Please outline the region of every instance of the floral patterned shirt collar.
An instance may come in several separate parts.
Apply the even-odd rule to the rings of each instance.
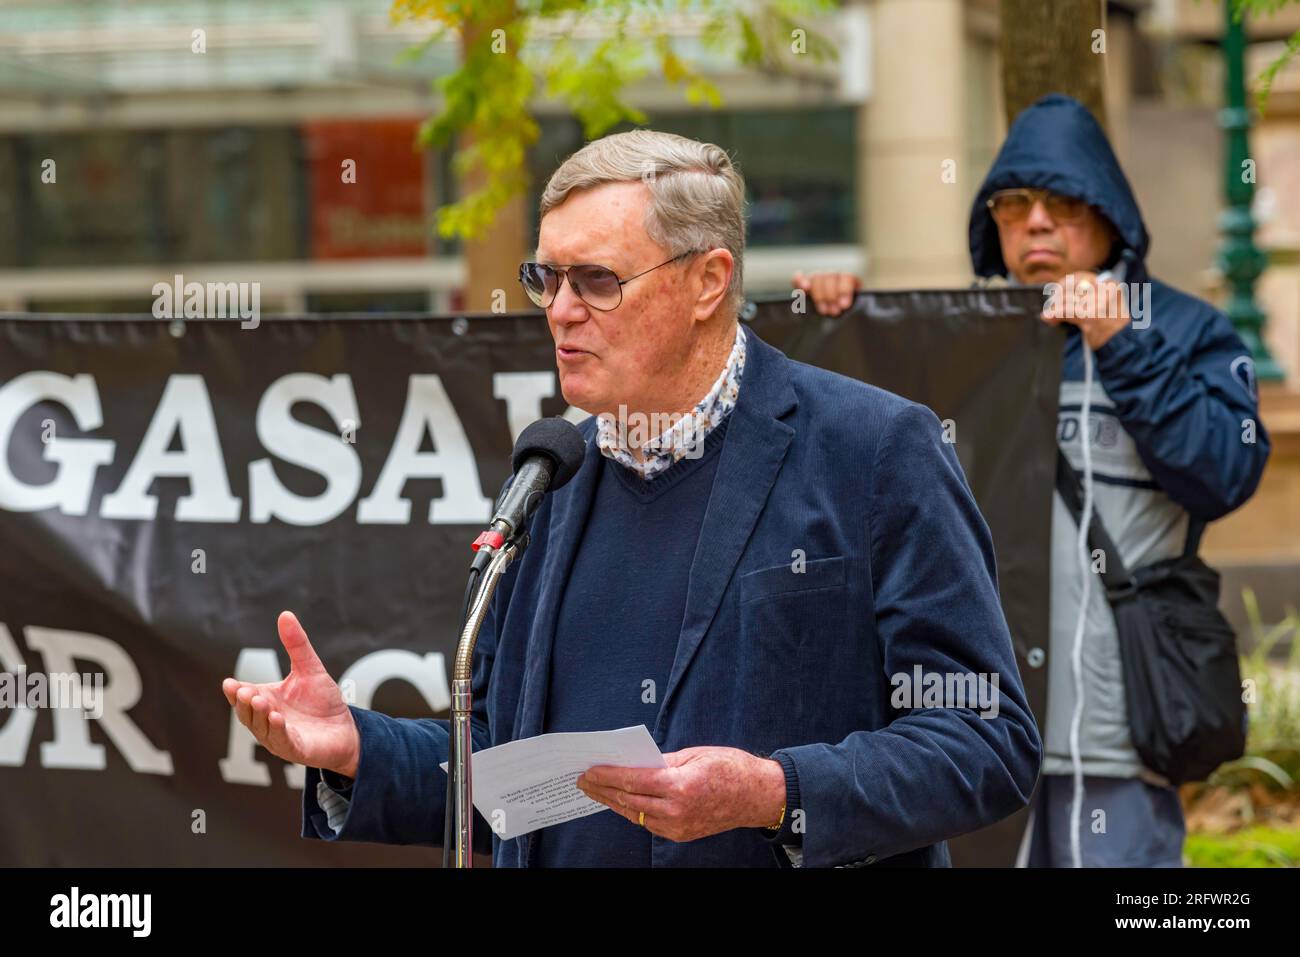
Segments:
[[[736,405],[746,354],[746,334],[743,326],[738,323],[734,345],[724,368],[710,390],[689,414],[670,418],[672,425],[642,443],[644,461],[639,461],[628,451],[629,445],[626,439],[639,440],[637,423],[626,423],[626,435],[620,435],[619,423],[611,413],[603,413],[597,417],[597,441],[601,454],[638,473],[644,479],[652,479],[698,448],[702,455],[702,444],[706,436],[726,418]],[[642,427],[641,432],[658,431]]]

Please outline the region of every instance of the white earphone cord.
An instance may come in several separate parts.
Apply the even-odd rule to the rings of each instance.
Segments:
[[[1070,843],[1072,867],[1081,868],[1080,822],[1084,791],[1083,773],[1079,739],[1084,701],[1082,666],[1082,653],[1092,581],[1088,536],[1091,523],[1093,502],[1093,482],[1090,439],[1091,392],[1093,381],[1093,359],[1090,348],[1081,335],[1081,346],[1084,369],[1084,388],[1080,414],[1081,443],[1083,464],[1084,501],[1078,529],[1077,548],[1080,564],[1082,591],[1071,654],[1071,663],[1075,697],[1069,736],[1073,781],[1073,794],[1070,817]]]

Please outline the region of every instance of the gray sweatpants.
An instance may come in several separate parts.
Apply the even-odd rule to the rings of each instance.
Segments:
[[[1181,867],[1185,825],[1177,790],[1152,785],[1136,778],[1085,777],[1079,829],[1082,867]],[[1028,867],[1072,867],[1069,828],[1074,779],[1068,775],[1043,775],[1033,802]]]

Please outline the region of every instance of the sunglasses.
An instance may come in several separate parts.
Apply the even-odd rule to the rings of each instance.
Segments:
[[[1016,223],[1025,219],[1030,213],[1035,203],[1041,199],[1049,216],[1057,222],[1070,222],[1080,219],[1088,209],[1088,204],[1081,199],[1038,188],[1015,188],[996,191],[985,203],[998,224]]]
[[[691,250],[625,279],[620,279],[613,270],[600,265],[580,264],[563,267],[535,262],[522,262],[519,272],[519,281],[530,300],[540,308],[548,308],[553,302],[566,276],[575,295],[589,306],[600,311],[612,311],[621,304],[623,295],[622,287],[633,280],[664,266],[695,254],[698,250]]]

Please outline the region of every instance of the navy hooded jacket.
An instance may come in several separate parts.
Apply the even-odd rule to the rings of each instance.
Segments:
[[[997,229],[985,203],[992,193],[1003,188],[1039,187],[1085,200],[1113,224],[1119,236],[1102,268],[1124,264],[1126,282],[1144,284],[1130,304],[1135,319],[1096,350],[1092,388],[1085,388],[1081,333],[1067,323],[1058,422],[1058,444],[1076,470],[1081,467],[1085,436],[1093,466],[1095,511],[1129,568],[1141,567],[1196,549],[1205,524],[1242,505],[1257,488],[1269,451],[1269,439],[1258,419],[1253,365],[1247,350],[1224,315],[1210,305],[1149,277],[1145,262],[1150,240],[1134,196],[1101,128],[1080,102],[1051,94],[1019,115],[975,200],[970,219],[970,248],[974,270],[982,277],[1006,274]],[[1058,495],[1053,503],[1051,601],[1047,704],[1043,719],[1044,775],[1071,774],[1076,766],[1092,777],[1139,777],[1158,785],[1169,783],[1144,766],[1132,742],[1117,628],[1101,587],[1091,588],[1082,633],[1078,628],[1084,588],[1078,569],[1077,525]],[[1078,737],[1071,738],[1079,681],[1084,695]],[[1073,674],[1071,650],[1076,639],[1082,641],[1082,675]],[[1086,396],[1092,410],[1084,423],[1082,406]],[[1209,216],[1214,198],[1203,198]]]

